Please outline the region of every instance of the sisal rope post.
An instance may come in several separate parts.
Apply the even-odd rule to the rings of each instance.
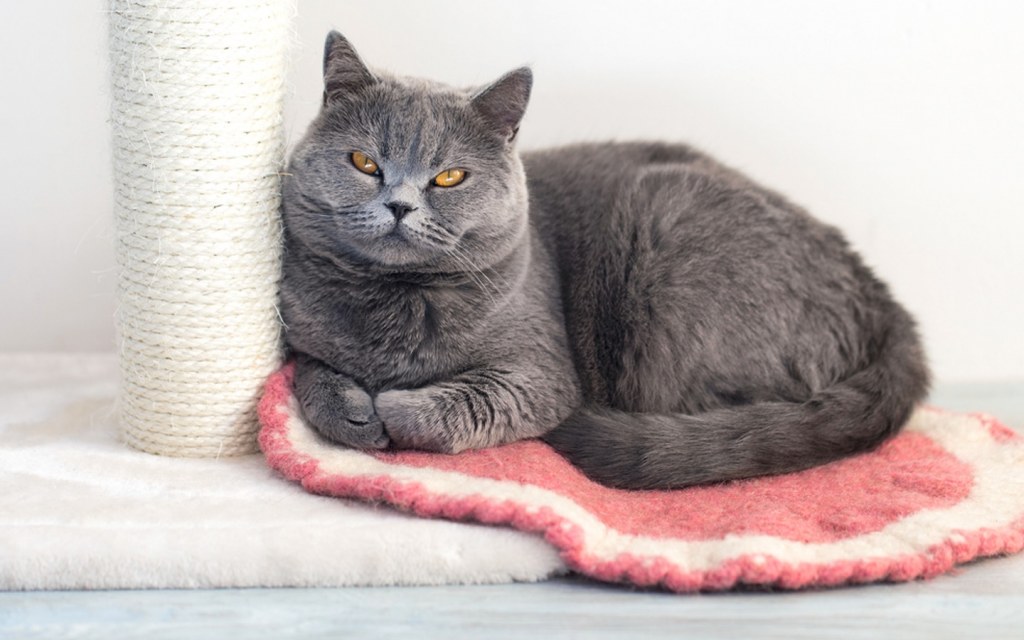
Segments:
[[[256,452],[256,403],[263,381],[280,364],[280,322],[276,307],[280,266],[279,176],[284,154],[283,112],[286,60],[293,10],[288,0],[110,0],[109,35],[111,61],[115,230],[118,267],[118,324],[121,370],[118,410],[124,441],[141,451],[172,456],[209,457],[237,455]]]

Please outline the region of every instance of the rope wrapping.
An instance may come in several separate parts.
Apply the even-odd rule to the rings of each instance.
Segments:
[[[171,456],[210,457],[256,452],[256,402],[265,378],[280,365],[280,324],[276,306],[280,268],[279,178],[284,156],[283,102],[292,9],[289,0],[110,0],[109,32],[111,61],[115,231],[118,268],[118,327],[121,368],[119,416],[125,442],[143,451]]]

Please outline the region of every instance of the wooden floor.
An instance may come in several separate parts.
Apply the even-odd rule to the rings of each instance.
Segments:
[[[569,577],[544,583],[484,586],[322,589],[272,589],[193,591],[0,592],[0,639],[59,638],[190,638],[401,638],[411,640],[438,638],[714,638],[897,638],[901,640],[957,638],[1024,639],[1024,555],[980,561],[932,581],[798,592],[747,591],[689,596],[630,590]],[[931,402],[955,410],[985,410],[1017,429],[1024,427],[1024,383],[1013,384],[940,386]]]

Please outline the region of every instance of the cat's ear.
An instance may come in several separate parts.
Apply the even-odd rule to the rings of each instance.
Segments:
[[[326,38],[324,49],[323,69],[324,79],[324,94],[323,98],[325,106],[333,97],[354,92],[370,84],[376,83],[376,79],[359,57],[355,50],[346,38],[336,31],[331,31]]]
[[[473,96],[471,103],[476,112],[480,114],[488,124],[496,130],[510,142],[515,138],[529,99],[532,85],[532,71],[526,67],[521,67],[506,74]]]

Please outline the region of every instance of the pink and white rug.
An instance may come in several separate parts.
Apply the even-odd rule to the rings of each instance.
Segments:
[[[903,433],[874,452],[795,474],[672,491],[626,491],[607,488],[589,480],[545,444],[534,440],[452,456],[414,452],[367,453],[337,447],[321,439],[303,420],[291,390],[292,368],[286,367],[269,378],[260,406],[262,449],[271,466],[313,493],[387,504],[421,516],[508,526],[544,536],[572,570],[599,580],[684,592],[728,589],[744,583],[792,589],[932,577],[975,558],[1016,552],[1024,548],[1024,439],[988,416],[955,414],[925,407],[917,411]]]

